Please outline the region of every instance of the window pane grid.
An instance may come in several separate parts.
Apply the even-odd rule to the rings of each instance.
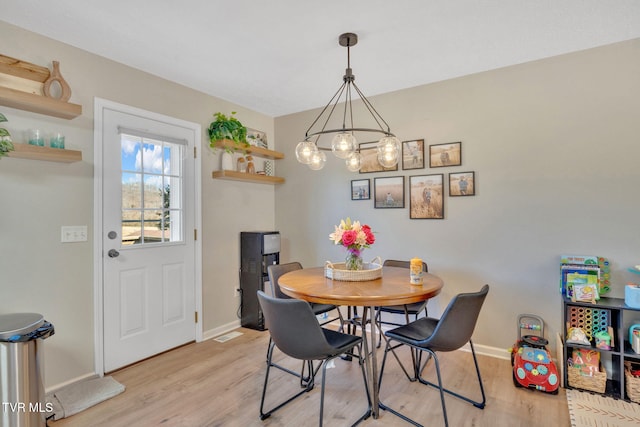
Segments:
[[[181,169],[183,150],[182,145],[158,140],[121,134],[122,175],[122,245],[156,244],[183,241],[182,215],[182,184]]]

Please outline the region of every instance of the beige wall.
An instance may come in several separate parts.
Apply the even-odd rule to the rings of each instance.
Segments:
[[[203,243],[203,315],[205,335],[235,325],[239,300],[233,297],[233,287],[237,285],[239,262],[239,231],[274,228],[274,190],[271,186],[212,180],[211,171],[219,168],[219,158],[208,146],[206,130],[215,112],[238,112],[237,116],[246,126],[266,131],[271,145],[273,140],[273,119],[190,89],[0,22],[0,40],[11,41],[3,44],[3,54],[48,67],[53,59],[60,61],[62,74],[73,90],[71,102],[83,105],[83,115],[69,121],[0,106],[9,121],[6,125],[17,142],[24,142],[24,132],[32,127],[53,131],[59,129],[66,134],[66,147],[82,151],[83,161],[69,164],[13,159],[0,159],[0,192],[2,196],[0,230],[0,313],[29,311],[41,313],[56,327],[56,335],[46,340],[46,387],[52,387],[94,372],[93,287],[93,242],[60,244],[61,225],[88,225],[90,237],[93,232],[93,110],[94,96],[199,123],[202,127],[202,207],[203,229],[200,235]]]
[[[490,283],[491,290],[475,334],[475,344],[506,350],[516,339],[516,316],[521,313],[537,313],[547,321],[548,337],[555,337],[561,326],[561,303],[558,292],[560,254],[593,254],[611,258],[613,296],[623,296],[623,285],[634,277],[626,269],[640,262],[640,119],[640,39],[387,94],[370,99],[401,140],[425,139],[426,145],[462,141],[462,166],[369,174],[350,174],[342,162],[330,155],[324,170],[313,172],[290,156],[279,167],[288,182],[276,189],[276,225],[285,239],[282,260],[299,260],[305,265],[316,265],[328,260],[342,260],[345,252],[329,243],[328,236],[340,219],[349,216],[372,225],[378,241],[365,252],[365,257],[408,259],[417,256],[427,260],[431,271],[443,278],[446,284],[438,303],[442,307],[454,293],[479,289],[483,283]],[[372,201],[350,201],[351,179],[445,173],[476,171],[477,193],[475,197],[445,197],[445,220],[409,220],[408,201],[404,209],[374,209]],[[276,118],[276,135],[280,149],[291,154],[318,110]],[[366,92],[366,70],[355,70],[360,86]]]

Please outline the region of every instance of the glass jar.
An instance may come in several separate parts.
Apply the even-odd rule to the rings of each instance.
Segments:
[[[247,167],[246,172],[250,174],[256,174],[255,167],[252,156],[248,156],[246,157],[247,163]]]
[[[246,170],[247,166],[244,158],[242,157],[241,157],[237,159],[237,171],[240,172],[246,172]]]
[[[349,249],[345,260],[346,270],[363,270],[364,264],[361,254],[361,250],[357,249]]]

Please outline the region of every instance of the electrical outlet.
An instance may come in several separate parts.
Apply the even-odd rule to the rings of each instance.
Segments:
[[[240,289],[234,286],[233,293],[234,297],[240,297],[241,295]]]
[[[87,241],[87,226],[61,226],[61,243],[76,242],[83,242]]]

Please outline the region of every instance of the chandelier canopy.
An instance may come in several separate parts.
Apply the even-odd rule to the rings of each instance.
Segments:
[[[306,131],[304,140],[297,144],[295,151],[296,157],[299,162],[308,165],[311,170],[319,170],[323,168],[327,158],[325,151],[330,151],[337,157],[344,160],[349,171],[358,172],[362,166],[362,159],[355,133],[370,133],[383,134],[376,146],[377,160],[384,167],[393,167],[399,162],[401,145],[399,139],[391,132],[389,126],[357,86],[350,65],[350,47],[356,45],[358,40],[357,35],[353,33],[345,33],[339,36],[339,44],[347,49],[347,66],[342,84]],[[352,92],[356,93],[360,98],[365,108],[373,118],[378,127],[374,128],[356,127],[353,119]],[[326,129],[329,122],[339,103],[343,103],[342,118],[342,128]],[[322,135],[334,134],[330,147],[320,145],[319,141]]]

